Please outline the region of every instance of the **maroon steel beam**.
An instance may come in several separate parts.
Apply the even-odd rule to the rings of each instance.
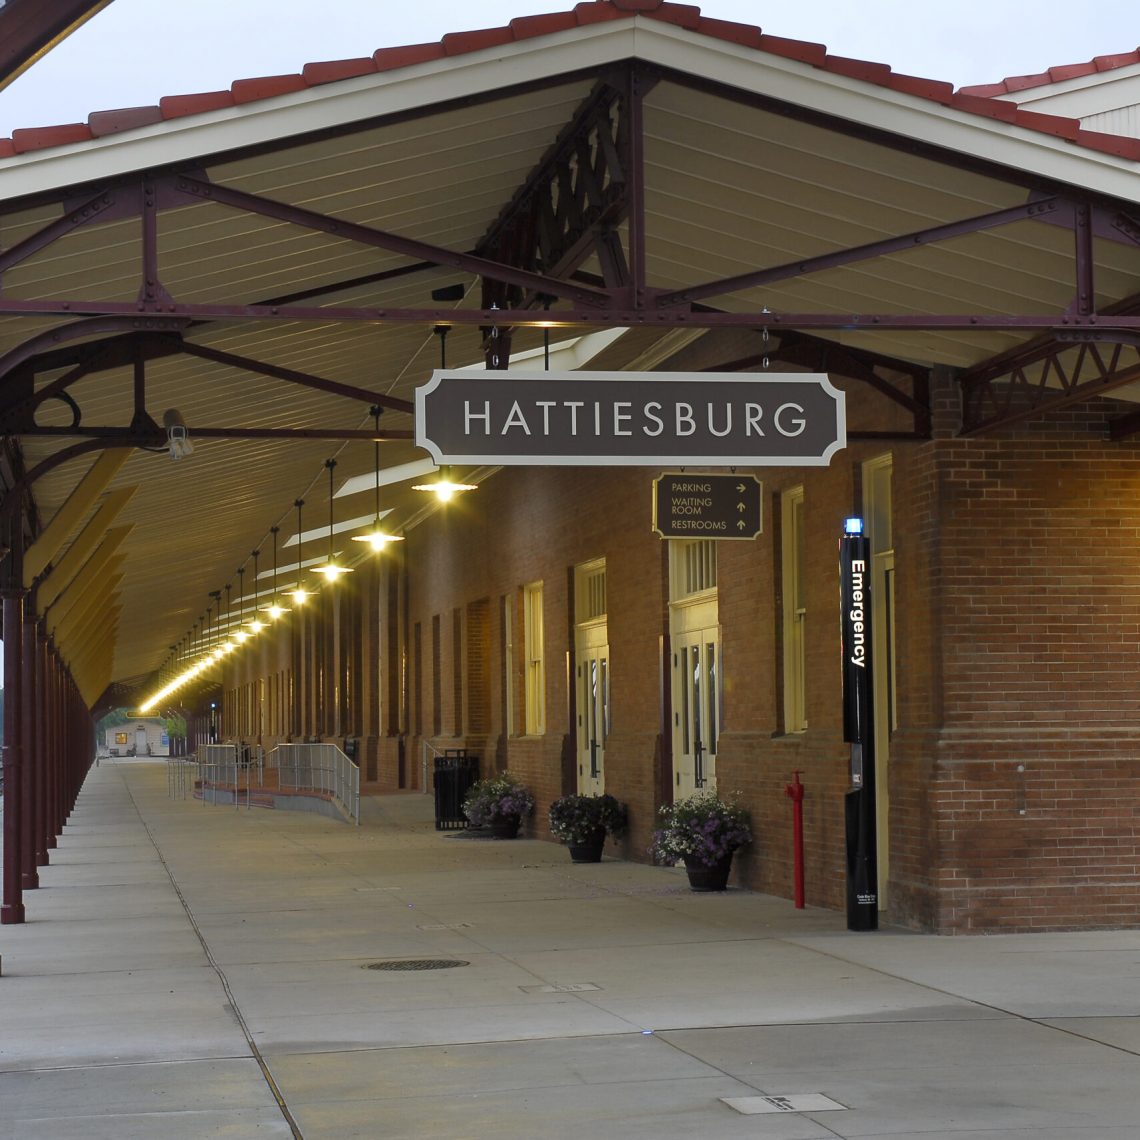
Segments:
[[[303,428],[261,428],[198,426],[191,425],[188,430],[191,439],[323,440],[342,441],[407,441],[415,438],[413,429],[383,429],[378,433],[372,429]],[[167,444],[165,431],[140,432],[132,426],[85,425],[73,426],[35,426],[22,429],[19,434],[26,437],[85,438],[102,441],[102,447],[137,447],[165,449]]]
[[[1136,331],[1104,330],[1060,330],[1049,352],[1035,351],[1030,359],[1014,363],[998,375],[983,374],[981,379],[972,379],[963,385],[963,424],[960,434],[967,435],[1013,423],[1043,411],[1102,395],[1140,379],[1140,335]],[[1077,350],[1073,360],[1067,365],[1060,357],[1071,352]]]
[[[25,921],[25,909],[22,896],[21,856],[22,844],[22,816],[19,806],[22,801],[24,777],[22,727],[22,635],[24,590],[6,588],[0,592],[3,611],[3,644],[5,688],[3,762],[6,807],[3,820],[3,900],[0,906],[0,924],[19,924]]]
[[[362,401],[396,411],[414,413],[414,404],[410,401],[315,376],[311,374],[271,364],[236,354],[206,347],[185,340],[180,349],[187,354],[228,366],[256,373],[295,384]]]
[[[602,305],[609,303],[610,298],[607,292],[515,268],[481,257],[449,250],[424,242],[334,217],[186,175],[178,175],[171,181],[172,188],[194,200],[209,200],[227,206],[409,257],[540,292],[568,298],[581,304]]]
[[[1076,282],[1076,292],[1071,309],[1082,316],[1087,316],[1095,310],[1095,294],[1092,211],[1088,203],[1082,202],[1076,205],[1074,228]]]
[[[1002,210],[858,246],[792,262],[658,295],[656,299],[660,306],[677,305],[730,293],[894,253],[908,251],[951,238],[1046,215],[1059,209],[1065,201],[1057,196]]]
[[[72,341],[78,341],[104,333],[120,334],[130,332],[181,332],[189,322],[185,319],[140,314],[133,315],[99,316],[80,320],[38,333],[0,357],[0,382],[17,367],[43,352],[47,352]],[[66,316],[69,308],[62,310]]]
[[[67,210],[63,216],[43,226],[40,230],[0,253],[0,275],[57,240],[96,219],[115,204],[113,192],[105,190],[96,194],[77,207]]]
[[[641,309],[648,299],[645,181],[644,124],[644,100],[647,89],[652,87],[655,81],[649,78],[642,69],[635,66],[631,68],[628,77],[628,90],[625,111],[620,124],[625,130],[619,133],[619,149],[623,149],[627,165],[628,228],[627,239],[628,266],[631,280],[630,287],[634,308]],[[660,303],[661,308],[669,307]]]
[[[886,329],[933,330],[1049,331],[1066,327],[1140,329],[1140,316],[1077,315],[1065,313],[1027,315],[858,313],[728,312],[654,308],[556,309],[545,311],[510,309],[420,309],[361,307],[309,307],[173,303],[162,307],[169,316],[192,320],[319,321],[370,322],[380,324],[512,325],[559,328],[628,326],[717,328],[722,327],[757,327],[867,331]],[[138,308],[134,303],[47,299],[30,301],[0,298],[0,315],[87,315],[128,316]]]
[[[528,270],[543,265],[548,274],[561,278],[578,265],[589,252],[592,231],[599,225],[618,222],[625,209],[625,173],[612,138],[611,117],[623,96],[619,88],[603,79],[597,83],[474,248],[476,255],[502,261],[502,250],[511,246],[515,229],[523,221],[529,229],[530,247],[518,264]],[[574,186],[569,169],[573,159],[582,184]],[[595,131],[597,144],[592,154],[589,139]],[[569,207],[576,193],[575,209]]]
[[[139,291],[139,300],[149,304],[169,300],[169,295],[162,286],[159,278],[158,227],[158,213],[159,207],[157,189],[151,176],[143,176],[140,211],[142,246],[142,267],[143,279]]]

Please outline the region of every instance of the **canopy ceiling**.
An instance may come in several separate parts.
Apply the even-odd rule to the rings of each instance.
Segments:
[[[637,16],[628,0],[513,25],[509,37],[457,37],[441,51],[327,65],[321,83],[264,82],[261,98],[187,97],[165,117],[122,112],[116,128],[70,140],[27,133],[0,160],[0,413],[16,474],[47,466],[31,486],[35,530],[55,518],[105,445],[134,449],[72,528],[70,543],[108,496],[130,487],[112,522],[125,531],[105,572],[71,590],[105,589],[87,623],[66,625],[85,698],[94,703],[110,682],[131,685],[156,671],[239,567],[271,567],[270,527],[279,526],[281,584],[296,576],[296,498],[305,499],[303,559],[325,554],[328,534],[327,457],[337,465],[338,523],[372,516],[372,405],[379,404],[385,468],[424,458],[411,442],[413,392],[441,362],[440,324],[447,324],[447,366],[480,365],[496,328],[513,356],[601,329],[633,330],[599,349],[606,368],[655,368],[698,336],[723,358],[807,368],[829,344],[849,351],[827,358],[908,414],[901,436],[925,432],[923,370],[940,363],[976,374],[973,427],[1044,407],[1024,366],[1053,359],[1070,369],[1038,386],[1059,399],[1088,397],[1075,358],[1103,338],[1100,387],[1125,402],[1137,372],[1140,187],[1132,140],[1111,140],[1011,108],[983,115],[942,86],[853,65],[666,5]],[[382,489],[389,524],[415,525],[423,500],[403,482]],[[173,407],[188,426],[194,454],[172,461],[160,424]]]

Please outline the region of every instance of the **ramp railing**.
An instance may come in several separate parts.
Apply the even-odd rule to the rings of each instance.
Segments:
[[[198,777],[203,803],[219,803],[219,795],[231,796],[235,807],[241,806],[243,794],[247,811],[252,805],[252,789],[261,785],[263,781],[264,758],[263,749],[232,742],[208,744],[201,747],[198,756]]]
[[[278,744],[269,755],[269,768],[277,771],[279,788],[283,791],[311,792],[327,796],[349,821],[360,825],[360,769],[337,745],[329,743]]]

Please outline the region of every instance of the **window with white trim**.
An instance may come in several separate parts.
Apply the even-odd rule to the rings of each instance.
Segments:
[[[544,658],[543,584],[539,582],[524,586],[524,643],[525,665],[525,731],[527,735],[542,735],[545,731],[545,681]]]

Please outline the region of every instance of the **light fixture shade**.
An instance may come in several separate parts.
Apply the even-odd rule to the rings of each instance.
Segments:
[[[448,502],[457,493],[476,490],[478,485],[452,481],[449,465],[440,468],[436,478],[426,483],[413,485],[413,490],[435,493],[439,502]]]
[[[328,582],[334,582],[343,574],[349,573],[353,571],[353,567],[342,566],[336,563],[330,556],[330,561],[323,565],[312,567],[313,572],[323,575]]]
[[[353,541],[368,543],[372,550],[377,552],[383,550],[389,543],[403,541],[403,535],[393,535],[379,530],[375,530],[365,534],[352,536]]]

